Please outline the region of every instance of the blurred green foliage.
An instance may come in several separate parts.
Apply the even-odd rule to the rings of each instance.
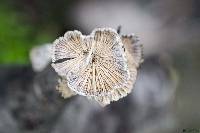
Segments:
[[[24,22],[21,15],[11,9],[7,8],[6,6],[0,5],[0,64],[28,64],[29,62],[29,50],[35,45],[53,41],[51,39],[51,35],[44,32],[36,31],[39,30],[32,25]]]

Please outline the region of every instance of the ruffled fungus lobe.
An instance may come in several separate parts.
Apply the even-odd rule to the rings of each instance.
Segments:
[[[58,89],[62,94],[63,96],[68,97],[66,92],[72,91],[72,94],[76,93],[87,97],[91,99],[94,99],[104,106],[108,104],[112,101],[116,101],[130,93],[132,89],[135,82],[137,73],[137,69],[142,61],[142,47],[136,43],[138,41],[136,36],[132,35],[128,36],[120,36],[114,29],[108,28],[98,28],[93,31],[90,35],[86,36],[82,35],[80,31],[69,31],[65,33],[64,37],[60,37],[53,43],[52,52],[52,66],[55,70],[63,79],[59,82]]]

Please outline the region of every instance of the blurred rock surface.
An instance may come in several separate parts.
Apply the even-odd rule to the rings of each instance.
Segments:
[[[166,67],[158,56],[156,56],[147,58],[139,71],[137,80],[132,93],[126,97],[103,108],[93,101],[91,101],[81,96],[75,96],[64,100],[55,89],[57,82],[57,75],[51,67],[49,66],[42,71],[43,72],[36,73],[28,66],[14,66],[16,67],[1,66],[0,71],[0,82],[1,86],[0,91],[0,109],[1,107],[0,116],[0,133],[67,133],[65,132],[75,133],[133,133],[131,132],[143,133],[170,132],[174,127],[175,120],[173,116],[173,103],[175,91],[175,84],[174,84],[170,67]]]

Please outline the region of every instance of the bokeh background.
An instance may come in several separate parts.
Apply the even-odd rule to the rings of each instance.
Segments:
[[[105,133],[158,133],[162,132],[171,133],[189,132],[196,133],[200,133],[200,77],[200,60],[200,0],[95,0],[1,0],[0,3],[0,133],[20,133],[24,132],[39,133],[62,133],[66,132],[75,133],[83,132],[92,133],[96,132]],[[121,34],[127,34],[134,33],[139,36],[140,41],[144,46],[145,61],[139,70],[138,77],[132,93],[125,98],[108,106],[103,108],[81,96],[76,96],[64,100],[55,89],[57,82],[57,75],[49,65],[39,71],[35,71],[31,62],[30,55],[31,48],[53,42],[57,37],[62,35],[69,30],[79,30],[84,34],[89,34],[94,28],[101,27],[110,27],[116,29],[121,24]]]

